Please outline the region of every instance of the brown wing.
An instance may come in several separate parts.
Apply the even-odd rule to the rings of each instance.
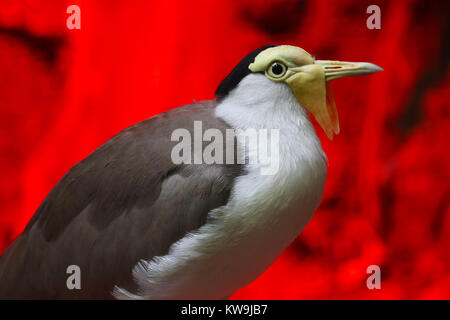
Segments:
[[[52,190],[32,218],[24,231],[6,251],[0,260],[0,298],[112,298],[111,294],[114,284],[133,292],[132,269],[139,260],[166,254],[172,244],[188,233],[204,224],[209,211],[225,204],[229,197],[234,178],[243,173],[240,165],[205,165],[173,164],[170,157],[172,148],[177,142],[169,141],[173,130],[179,128],[193,129],[193,121],[202,120],[203,129],[216,128],[224,132],[228,126],[213,115],[216,102],[210,101],[186,106],[170,111],[137,124],[123,131],[108,141],[83,161],[73,167]],[[81,270],[81,290],[67,290],[66,282],[69,275],[66,271],[69,265],[78,265]]]

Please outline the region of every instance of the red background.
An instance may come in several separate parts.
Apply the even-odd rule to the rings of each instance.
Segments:
[[[245,54],[262,45],[270,43],[299,45],[318,58],[374,62],[386,70],[373,76],[341,79],[332,83],[340,116],[341,134],[331,142],[318,130],[330,164],[324,200],[314,218],[301,235],[263,276],[235,294],[233,298],[301,299],[306,298],[450,298],[450,177],[448,139],[450,132],[449,79],[450,9],[447,1],[323,1],[270,0],[216,1],[205,0],[111,1],[0,0],[0,253],[19,234],[46,195],[67,170],[120,130],[155,114],[195,100],[211,99],[217,85]],[[67,30],[66,25],[66,7],[77,3],[81,8],[81,30]],[[381,266],[382,290],[368,290],[366,267],[373,264]],[[381,7],[381,30],[368,30],[366,8],[373,3]]]

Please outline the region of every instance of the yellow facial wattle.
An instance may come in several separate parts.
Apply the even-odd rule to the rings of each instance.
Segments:
[[[299,104],[311,113],[330,139],[333,139],[333,134],[338,134],[340,130],[337,110],[331,88],[330,81],[342,77],[375,73],[384,70],[374,64],[362,62],[357,63],[351,62],[320,60],[315,60],[311,55],[301,48],[285,45],[268,48],[261,52],[250,65],[249,69],[254,72],[265,72],[265,74],[270,80],[278,82],[283,82],[289,85]]]

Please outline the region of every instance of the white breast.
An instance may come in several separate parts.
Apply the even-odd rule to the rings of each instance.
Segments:
[[[280,130],[280,159],[278,171],[273,175],[262,175],[259,164],[246,165],[247,173],[237,178],[228,204],[212,211],[208,214],[214,218],[194,233],[188,235],[171,246],[168,255],[137,264],[133,273],[140,287],[140,295],[136,296],[118,288],[114,291],[117,298],[162,299],[220,299],[228,297],[237,290],[254,280],[263,273],[306,226],[320,202],[323,192],[326,174],[326,158],[312,125],[304,109],[299,105],[288,87],[284,84],[272,82],[262,75],[251,74],[242,80],[238,87],[217,107],[216,114],[234,128],[246,129],[251,128],[258,129],[263,128]]]

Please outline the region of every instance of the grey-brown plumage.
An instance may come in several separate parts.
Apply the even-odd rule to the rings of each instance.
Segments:
[[[328,82],[342,77],[375,73],[383,69],[370,63],[317,60],[301,48],[283,45],[262,47],[247,55],[221,83],[216,92],[216,100],[178,108],[138,124],[118,134],[70,171],[55,187],[39,208],[25,230],[0,259],[0,298],[111,298],[114,288],[114,297],[129,299],[218,299],[228,297],[263,273],[308,223],[319,204],[324,188],[327,170],[324,153],[307,113],[311,112],[330,139],[340,131],[337,112]],[[218,139],[217,128],[228,141],[213,146],[223,145],[223,158],[229,160],[228,129],[258,130],[257,145],[250,145],[240,137],[239,156],[258,155],[257,163],[238,164],[236,141],[232,165],[217,164],[217,156],[209,158],[215,164],[209,165],[191,154],[200,164],[175,164],[171,155],[179,141],[171,142],[173,130],[184,128],[196,132],[194,121],[199,119],[204,130],[215,129],[212,137]],[[69,290],[66,285],[67,267],[75,264],[81,268],[81,290]],[[199,142],[194,135],[193,152],[203,152],[195,147]],[[262,135],[270,130],[270,144]],[[203,148],[211,145],[203,140]],[[273,171],[265,171],[267,163]],[[267,159],[269,143],[271,157]],[[133,274],[140,287],[133,281]]]
[[[166,254],[172,244],[205,223],[209,211],[225,204],[229,197],[234,178],[242,174],[243,167],[239,165],[199,164],[190,164],[175,165],[171,160],[171,150],[176,143],[169,140],[174,129],[185,128],[192,132],[194,120],[202,120],[203,129],[214,128],[224,131],[229,127],[225,122],[214,117],[215,100],[181,107],[139,123],[123,131],[108,141],[83,161],[73,167],[52,190],[36,212],[24,231],[6,251],[0,259],[0,298],[8,299],[23,298],[76,298],[97,299],[110,298],[115,284],[132,292],[136,289],[132,279],[132,269],[139,260]],[[66,283],[68,275],[65,268],[70,265],[78,265],[81,269],[81,290],[68,290]]]

